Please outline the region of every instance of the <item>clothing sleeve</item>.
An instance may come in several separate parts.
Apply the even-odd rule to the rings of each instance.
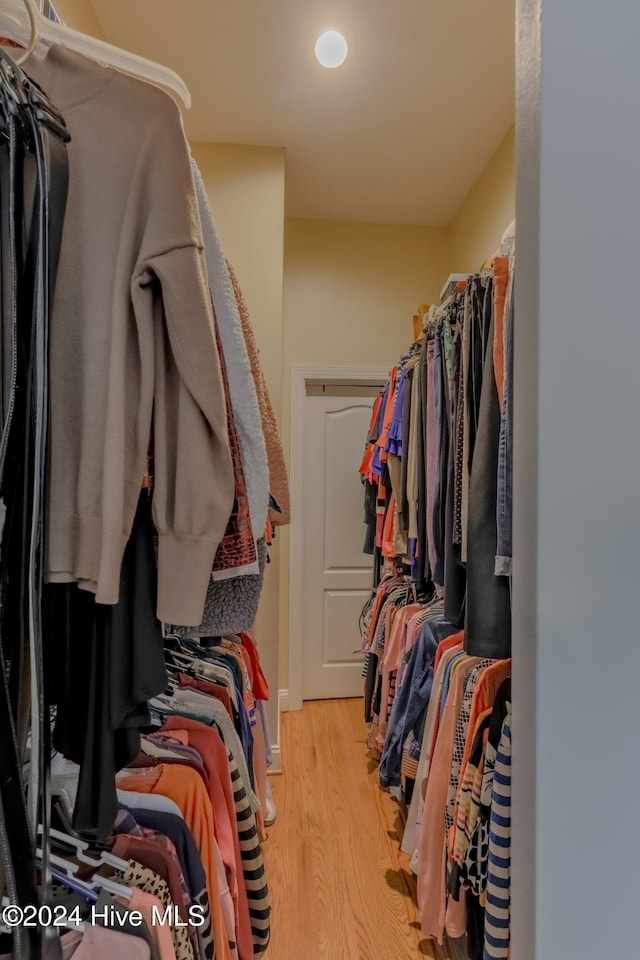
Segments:
[[[395,698],[389,723],[388,734],[384,746],[379,768],[379,780],[382,787],[397,786],[402,782],[400,775],[403,746],[408,736],[415,732],[427,710],[433,682],[433,659],[425,663],[416,643],[411,655],[412,660],[403,684]]]
[[[202,621],[206,595],[216,550],[224,534],[234,499],[234,475],[228,441],[226,407],[213,323],[213,315],[202,252],[197,245],[187,244],[150,258],[132,290],[139,327],[149,319],[153,327],[154,350],[153,421],[154,461],[153,519],[158,533],[158,617],[162,622],[193,627]]]

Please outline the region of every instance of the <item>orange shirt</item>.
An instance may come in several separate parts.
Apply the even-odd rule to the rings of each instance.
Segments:
[[[152,773],[127,771],[116,780],[119,789],[164,795],[174,801],[180,808],[201,856],[206,877],[217,958],[232,960],[233,956],[229,945],[228,932],[228,914],[230,905],[233,930],[234,924],[234,910],[222,860],[215,836],[212,806],[206,787],[200,775],[188,766],[166,763],[149,769]]]
[[[368,440],[372,436],[376,426],[383,397],[381,393],[376,397],[373,407],[364,455],[358,472],[366,479],[372,481],[372,475],[371,473],[373,456],[375,449],[375,444]]]
[[[242,632],[239,636],[243,646],[249,657],[252,665],[253,691],[256,699],[265,701],[269,699],[269,686],[261,667],[259,654],[254,641],[250,634]]]
[[[440,660],[443,654],[447,651],[456,647],[464,641],[464,632],[462,631],[446,638],[439,643],[436,653],[434,665],[434,673],[437,671]]]
[[[384,463],[388,458],[385,449],[388,437],[388,433],[393,417],[397,395],[397,376],[398,368],[394,367],[391,372],[390,377],[390,384],[388,400],[386,405],[382,430],[376,445],[381,448],[381,459]]]

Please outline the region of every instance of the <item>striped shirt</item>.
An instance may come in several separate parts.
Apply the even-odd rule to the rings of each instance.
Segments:
[[[488,709],[481,717],[474,734],[473,744],[461,785],[459,802],[456,811],[454,845],[451,858],[459,865],[463,864],[474,832],[480,811],[481,799],[481,792],[484,769],[484,754],[491,713]]]
[[[485,919],[484,960],[505,960],[509,957],[510,935],[510,873],[511,825],[511,704],[507,702],[507,712],[503,725],[495,763],[489,837],[489,848]]]
[[[261,954],[266,950],[270,937],[270,918],[271,908],[265,870],[255,817],[236,761],[232,753],[228,752],[242,863],[242,869],[246,888],[255,954]]]

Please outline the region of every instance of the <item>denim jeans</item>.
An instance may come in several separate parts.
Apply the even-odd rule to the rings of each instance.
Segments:
[[[504,577],[495,577],[495,562],[497,543],[496,517],[499,433],[500,429],[500,412],[493,363],[487,365],[482,385],[478,424],[469,488],[469,504],[467,542],[467,583],[464,649],[469,655],[497,659],[509,657],[511,648],[510,584]],[[494,319],[492,314],[488,340],[492,344]]]
[[[509,309],[509,318],[505,348],[506,352],[504,392],[499,442],[497,508],[497,544],[495,566],[495,576],[510,576],[512,561],[512,514],[513,460],[513,366],[514,332],[514,285],[512,280],[512,285]]]
[[[409,735],[416,732],[422,722],[428,706],[433,680],[435,656],[439,642],[454,633],[458,629],[441,617],[435,617],[424,622],[415,644],[410,652],[401,685],[397,690],[390,717],[386,739],[380,763],[379,778],[381,786],[386,787],[400,785],[401,766],[403,746]]]

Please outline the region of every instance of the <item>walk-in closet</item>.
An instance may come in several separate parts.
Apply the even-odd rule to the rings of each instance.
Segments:
[[[638,123],[640,9],[622,0],[345,0],[0,0],[0,960],[595,960],[637,957],[636,846],[628,805],[638,790],[635,608],[640,531],[637,373],[640,356],[635,279],[639,250]]]

